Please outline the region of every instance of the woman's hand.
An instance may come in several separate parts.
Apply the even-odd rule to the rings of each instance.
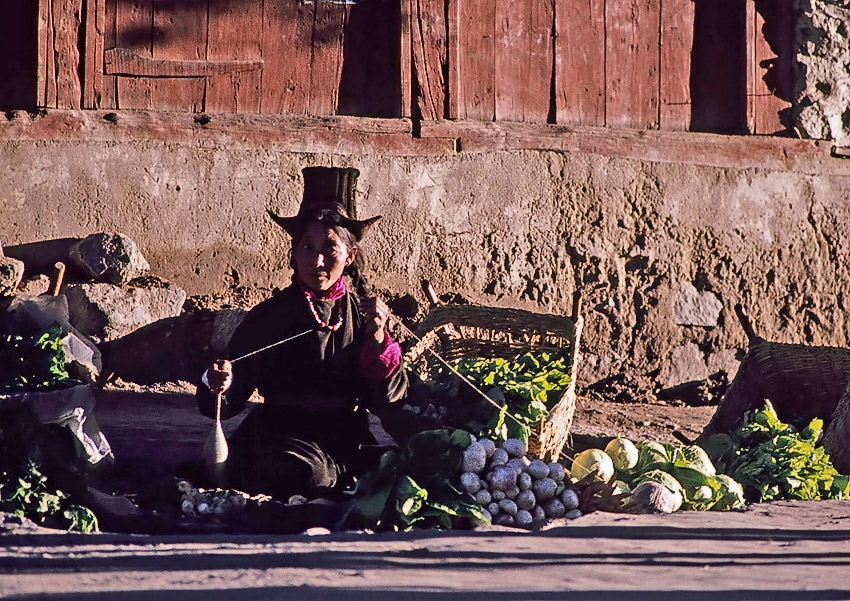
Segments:
[[[216,395],[224,393],[231,385],[233,378],[231,362],[226,360],[216,360],[206,372],[206,377],[210,391]]]
[[[390,310],[387,304],[382,300],[375,296],[369,296],[360,298],[360,312],[363,318],[364,330],[367,336],[374,340],[376,344],[383,344],[385,335],[385,328]]]

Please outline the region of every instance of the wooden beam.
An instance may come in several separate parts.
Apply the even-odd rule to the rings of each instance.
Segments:
[[[349,5],[322,1],[317,1],[315,5],[315,18],[313,22],[310,47],[309,78],[310,82],[307,113],[316,116],[328,116],[336,114],[339,100],[339,93],[343,62],[344,44],[344,32],[349,10]]]
[[[399,102],[399,115],[403,117],[410,117],[412,106],[413,65],[412,52],[412,6],[413,0],[400,0],[399,52],[400,93]]]
[[[461,86],[461,58],[459,32],[461,26],[460,17],[460,5],[463,0],[447,0],[447,52],[448,80],[446,85],[447,103],[447,118],[458,119],[463,96],[463,90]]]
[[[233,60],[181,60],[155,59],[142,56],[133,51],[120,48],[105,51],[105,74],[138,77],[198,78],[214,75],[261,70],[265,61],[261,59]]]
[[[82,86],[79,74],[80,55],[78,41],[82,25],[83,0],[64,0],[51,4],[55,15],[53,22],[55,41],[54,51],[56,55],[56,91],[57,97],[56,104],[57,108],[74,109],[81,109],[82,97]]]

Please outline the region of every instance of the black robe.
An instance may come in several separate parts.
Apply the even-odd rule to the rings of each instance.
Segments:
[[[293,284],[253,308],[233,334],[224,357],[232,360],[294,335],[310,332],[283,344],[233,363],[233,383],[223,396],[221,418],[227,419],[241,412],[255,388],[264,400],[243,421],[228,441],[227,485],[253,494],[262,493],[283,497],[293,494],[316,495],[336,490],[377,462],[376,443],[370,431],[368,410],[378,415],[390,404],[405,397],[408,377],[401,366],[383,381],[368,380],[361,375],[362,324],[356,297],[349,292],[336,301],[314,299],[313,303],[323,322],[334,324],[341,310],[342,326],[335,332],[319,329],[301,289]],[[198,406],[203,415],[214,417],[214,397],[206,386],[199,384],[197,391]]]

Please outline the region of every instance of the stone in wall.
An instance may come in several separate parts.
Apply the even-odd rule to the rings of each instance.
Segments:
[[[850,144],[850,7],[845,0],[799,0],[801,15],[798,22],[797,41],[797,71],[795,95],[795,124],[806,137],[817,139],[833,140],[840,144]]]
[[[126,283],[148,272],[151,267],[138,248],[135,242],[125,235],[118,233],[99,233],[90,235],[73,245],[70,250],[70,259],[90,277],[99,281],[118,285]]]
[[[719,316],[723,306],[721,301],[711,292],[700,292],[689,282],[683,282],[679,293],[674,302],[673,315],[673,322],[678,325],[713,327],[717,325]]]
[[[64,288],[64,293],[68,299],[71,321],[81,332],[99,341],[109,341],[127,334],[138,328],[156,321],[180,315],[187,293],[176,285],[165,283],[157,286],[143,287],[130,286],[125,288],[105,283],[86,283],[84,284],[70,284]]]
[[[671,388],[689,382],[704,380],[710,376],[703,354],[695,343],[686,343],[686,344],[673,348],[668,359],[662,366],[661,381],[663,388]]]

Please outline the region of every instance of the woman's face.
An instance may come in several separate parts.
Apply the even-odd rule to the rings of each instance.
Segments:
[[[293,249],[293,258],[295,266],[296,277],[307,288],[317,293],[328,291],[342,275],[345,268],[353,262],[355,253],[350,252],[348,248],[337,233],[331,228],[319,222],[312,222],[307,227],[297,244]]]

